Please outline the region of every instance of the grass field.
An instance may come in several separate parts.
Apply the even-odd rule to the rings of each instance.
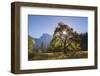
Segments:
[[[84,58],[88,58],[88,52],[86,51],[79,51],[75,52],[70,52],[66,53],[66,54],[62,52],[58,52],[46,53],[34,53],[30,54],[28,59],[31,60],[51,60],[64,59],[73,59]]]

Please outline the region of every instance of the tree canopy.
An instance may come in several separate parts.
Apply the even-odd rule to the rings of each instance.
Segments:
[[[52,40],[51,39],[50,47],[52,51],[62,51],[66,52],[70,50],[77,50],[75,51],[80,50],[80,38],[77,32],[73,31],[73,28],[72,28],[65,24],[61,22],[59,23],[58,23],[57,27],[55,29]]]
[[[30,36],[28,36],[28,53],[31,54],[34,47],[34,42],[33,44],[32,37]]]

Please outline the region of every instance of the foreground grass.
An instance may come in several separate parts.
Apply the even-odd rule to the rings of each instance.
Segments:
[[[88,56],[88,55],[87,51],[79,51],[77,52],[70,52],[66,53],[66,54],[62,52],[58,52],[46,53],[33,53],[29,55],[28,59],[31,60],[53,60],[57,59],[55,60],[60,59],[72,59],[83,58],[87,58]]]

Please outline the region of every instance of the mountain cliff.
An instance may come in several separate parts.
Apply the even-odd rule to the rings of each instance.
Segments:
[[[42,44],[44,47],[44,48],[48,48],[48,47],[50,44],[50,42],[52,38],[49,34],[46,33],[42,34],[43,35],[39,38],[33,38],[33,41],[35,41],[35,48],[38,48],[36,49],[41,48]]]

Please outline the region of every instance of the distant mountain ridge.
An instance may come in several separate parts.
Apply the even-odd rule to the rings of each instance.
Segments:
[[[43,35],[39,38],[32,38],[33,40],[34,43],[35,41],[35,48],[41,48],[42,43],[44,46],[44,48],[48,48],[48,47],[50,44],[50,42],[52,38],[52,36],[46,33],[42,34]]]

